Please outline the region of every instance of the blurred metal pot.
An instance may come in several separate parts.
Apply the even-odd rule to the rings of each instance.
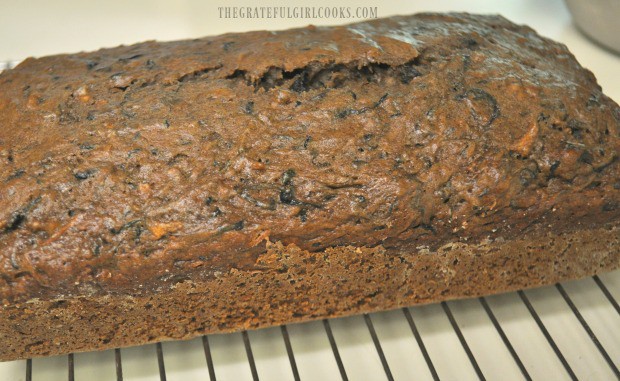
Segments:
[[[578,28],[588,37],[607,48],[612,50],[620,55],[620,0],[565,0],[567,5]]]

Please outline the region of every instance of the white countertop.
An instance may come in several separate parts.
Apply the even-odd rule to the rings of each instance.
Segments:
[[[620,57],[597,46],[581,35],[572,23],[567,9],[561,0],[522,0],[508,1],[486,0],[381,1],[357,0],[318,0],[311,2],[296,0],[275,0],[256,2],[245,0],[226,1],[190,0],[109,0],[102,2],[71,0],[48,1],[44,0],[21,1],[0,0],[0,60],[21,60],[27,57],[89,50],[149,40],[169,40],[198,37],[236,31],[244,31],[260,29],[282,29],[310,24],[320,25],[339,24],[358,21],[354,19],[229,19],[219,17],[218,7],[229,6],[349,6],[353,8],[360,6],[377,7],[379,17],[428,11],[465,11],[473,13],[499,13],[515,22],[529,25],[543,35],[565,43],[583,65],[595,73],[606,94],[620,102]]]

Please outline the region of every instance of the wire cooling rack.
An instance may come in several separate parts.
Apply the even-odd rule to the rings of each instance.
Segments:
[[[620,308],[617,301],[620,296],[620,270],[608,274],[542,288],[475,299],[453,301],[365,315],[297,324],[241,333],[204,336],[190,341],[174,341],[136,347],[0,363],[0,379],[25,381],[86,380],[148,381],[199,380],[507,380],[620,380]],[[0,64],[0,70],[11,67],[16,63]]]

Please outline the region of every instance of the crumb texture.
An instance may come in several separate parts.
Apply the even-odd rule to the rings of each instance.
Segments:
[[[261,271],[244,271],[233,269],[207,281],[185,280],[170,289],[138,296],[118,295],[37,300],[10,305],[0,310],[0,335],[6,344],[0,348],[0,360],[114,348],[172,339],[185,339],[205,334],[237,331],[318,319],[370,312],[450,299],[473,297],[539,286],[607,271],[620,266],[620,227],[605,227],[600,229],[562,234],[536,234],[510,241],[475,244],[459,243],[448,244],[434,251],[390,251],[383,248],[358,248],[347,246],[328,249],[322,252],[305,251],[294,245],[285,246],[281,243],[270,243],[265,253],[257,258]]]

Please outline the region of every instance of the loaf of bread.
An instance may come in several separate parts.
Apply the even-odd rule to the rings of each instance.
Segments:
[[[0,360],[6,360],[110,348],[333,317],[516,290],[577,278],[617,268],[620,264],[620,107],[602,93],[592,73],[581,67],[566,47],[501,17],[460,14],[418,14],[334,27],[313,27],[277,32],[264,31],[171,42],[148,42],[92,52],[29,59],[0,75],[0,260]]]

